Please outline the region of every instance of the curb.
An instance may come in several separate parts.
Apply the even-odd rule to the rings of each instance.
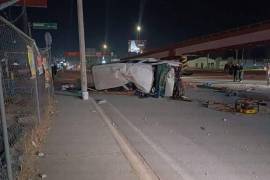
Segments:
[[[91,96],[89,99],[93,104],[111,131],[121,150],[129,162],[139,178],[139,180],[158,180],[160,179],[145,160],[135,149],[129,142],[128,140],[120,131],[116,126],[114,122],[107,116],[103,110],[95,101]]]

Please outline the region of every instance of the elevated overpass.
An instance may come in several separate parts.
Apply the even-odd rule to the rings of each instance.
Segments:
[[[183,56],[190,54],[207,53],[213,51],[231,49],[236,49],[263,43],[270,42],[270,21],[262,22],[229,30],[197,38],[191,39],[163,48],[146,51],[145,53],[139,55],[127,57],[121,60],[126,60],[140,58],[156,58],[160,59],[168,57]]]

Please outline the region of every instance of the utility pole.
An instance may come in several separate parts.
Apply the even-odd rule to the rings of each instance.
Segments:
[[[77,0],[78,21],[79,32],[80,50],[80,56],[81,74],[81,84],[82,98],[83,100],[87,100],[89,99],[89,95],[87,89],[87,78],[86,65],[85,48],[85,43],[84,26],[83,8],[83,1],[81,0]]]
[[[28,36],[29,34],[28,20],[27,7],[25,5],[21,8],[23,8],[23,28],[24,34],[25,32]]]

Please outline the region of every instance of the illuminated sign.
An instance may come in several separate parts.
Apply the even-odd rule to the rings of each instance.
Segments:
[[[36,23],[36,22],[32,24],[34,30],[35,29],[50,30],[50,29],[55,30],[57,30],[58,26],[57,23]]]
[[[143,53],[146,46],[146,40],[129,40],[128,44],[129,46],[128,51],[129,53],[133,53],[142,54]]]

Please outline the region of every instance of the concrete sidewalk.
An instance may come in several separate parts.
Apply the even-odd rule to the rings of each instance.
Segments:
[[[47,179],[54,180],[105,180],[135,180],[137,178],[115,141],[110,131],[94,108],[90,101],[83,101],[75,97],[61,96],[57,96],[58,106],[58,112],[54,121],[43,150],[46,156],[38,161],[39,172],[47,175]]]

